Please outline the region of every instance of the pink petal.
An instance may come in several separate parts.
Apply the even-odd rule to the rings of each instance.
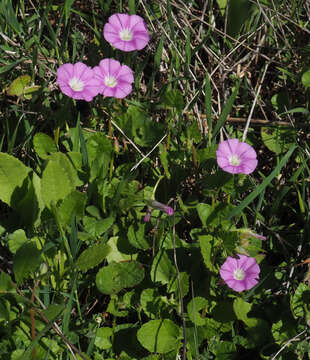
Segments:
[[[238,152],[239,144],[240,144],[238,139],[229,139],[224,142],[227,143],[227,147],[230,149],[230,153],[233,154],[238,154]]]
[[[241,167],[240,165],[238,166],[230,165],[230,164],[228,165],[223,167],[222,169],[227,172],[233,174],[237,174],[241,172],[243,171],[241,171]]]
[[[127,52],[136,50],[135,44],[134,40],[128,41],[124,41],[120,39],[120,40],[114,43],[113,46],[123,51]]]
[[[217,162],[219,167],[223,168],[227,166],[231,166],[230,165],[228,157],[225,157],[221,155],[217,155]]]
[[[232,281],[228,281],[227,284],[229,287],[238,292],[241,292],[245,290],[245,286],[243,282],[244,281],[234,280],[230,280]]]
[[[61,81],[60,80],[64,81],[68,81],[72,78],[73,74],[73,64],[69,63],[68,63],[61,65],[57,70],[57,82]]]
[[[118,74],[120,71],[122,67],[119,61],[112,59],[107,59],[109,60],[108,65],[108,74],[113,76],[117,78]]]
[[[130,28],[132,30],[138,25],[143,26],[143,30],[145,30],[144,19],[137,15],[131,15],[129,20]]]
[[[119,72],[118,76],[118,80],[123,82],[132,83],[134,80],[133,71],[127,66],[125,65],[124,64]]]
[[[248,159],[244,161],[240,165],[242,169],[242,173],[247,174],[249,174],[253,172],[257,166],[258,162],[258,160],[256,159]]]
[[[111,43],[116,40],[119,39],[119,30],[114,28],[111,24],[107,23],[106,23],[104,27],[104,32],[103,30],[104,37],[107,42]]]
[[[70,97],[72,97],[73,93],[74,93],[72,89],[69,85],[65,84],[59,84],[61,91],[66,95]]]
[[[258,282],[258,280],[254,278],[247,278],[245,279],[244,280],[245,286],[245,290],[248,290],[254,287]]]
[[[231,149],[228,144],[227,141],[224,141],[220,143],[216,152],[217,156],[220,155],[227,158],[232,155],[231,150]]]
[[[224,263],[223,262],[222,268],[227,269],[233,271],[236,269],[238,262],[237,264],[237,259],[230,256],[229,255]]]
[[[242,142],[241,142],[238,149],[238,153],[239,157],[244,158],[251,158],[256,159],[257,155],[255,151],[249,144]]]
[[[126,85],[124,86],[117,86],[116,88],[115,95],[113,95],[117,98],[123,98],[127,96],[132,90],[132,86],[130,85]]]
[[[139,50],[143,49],[147,44],[148,42],[149,41],[144,38],[142,38],[134,37],[133,40],[135,44],[135,48],[138,50]]]
[[[79,62],[73,65],[73,67],[74,71],[73,69],[73,76],[79,78],[81,78],[82,77],[84,72],[88,69],[89,69],[89,67],[83,63],[81,62]]]

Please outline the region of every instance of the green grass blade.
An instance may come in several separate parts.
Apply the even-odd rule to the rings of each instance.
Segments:
[[[64,5],[65,19],[65,24],[67,25],[68,20],[69,20],[71,8],[75,0],[66,0]]]
[[[224,124],[232,108],[234,102],[239,90],[240,82],[238,82],[233,92],[229,98],[222,111],[216,124],[212,138],[212,142],[215,143],[216,137],[221,128]]]
[[[207,121],[209,138],[209,144],[212,137],[212,94],[210,81],[209,74],[207,74],[205,80],[205,105]]]
[[[227,218],[228,220],[235,216],[239,215],[245,207],[249,205],[260,193],[264,191],[264,190],[279,173],[282,168],[286,163],[296,148],[298,146],[294,145],[290,148],[290,149],[283,157],[279,163],[275,168],[270,174],[269,176],[265,178],[261,184],[250,194],[236,207],[234,208]]]
[[[128,2],[129,10],[129,14],[131,15],[136,13],[135,4],[135,0],[129,0]]]

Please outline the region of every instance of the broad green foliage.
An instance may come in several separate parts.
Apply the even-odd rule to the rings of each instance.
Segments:
[[[54,206],[56,206],[59,200],[64,200],[66,196],[70,194],[78,185],[82,185],[78,178],[77,174],[72,164],[69,159],[65,154],[61,153],[54,153],[48,160],[47,166],[45,168],[42,175],[41,185],[41,189],[42,197],[47,207],[51,208]]]
[[[111,341],[111,337],[113,333],[112,329],[110,328],[104,327],[106,328],[99,328],[96,333],[95,343],[95,347],[96,346],[102,350],[107,349],[109,349],[112,345]]]
[[[96,244],[82,252],[78,259],[77,258],[76,264],[77,268],[83,271],[86,271],[100,264],[107,256],[110,253],[111,249],[108,245],[104,244]]]
[[[176,274],[175,268],[170,259],[166,251],[161,249],[155,257],[152,264],[151,273],[150,271],[151,278],[153,282],[160,282],[163,284],[167,284],[171,278],[175,278]]]
[[[49,155],[55,152],[57,152],[57,147],[54,141],[47,135],[43,133],[36,133],[33,139],[33,145],[35,150],[39,157],[43,159],[47,159]]]
[[[169,352],[177,349],[180,345],[180,328],[174,323],[168,319],[161,320],[152,320],[144,324],[139,330],[137,335],[138,339],[142,346],[151,352],[164,353],[169,353]]]
[[[4,153],[0,153],[0,200],[13,207],[16,207],[21,198],[24,194],[23,186],[31,169],[25,166],[22,162],[10,155]]]
[[[310,69],[309,69],[303,73],[302,76],[302,84],[307,88],[309,88],[310,86]]]
[[[161,124],[155,124],[146,111],[137,106],[131,105],[128,108],[127,112],[118,118],[119,125],[122,129],[137,145],[144,146],[151,146],[155,144],[164,135],[163,128]]]
[[[121,291],[122,289],[132,287],[138,284],[143,280],[144,276],[144,270],[141,264],[132,260],[131,262],[117,263],[112,262],[107,266],[101,268],[97,274],[96,279],[96,283],[98,288],[102,293],[107,294],[115,294]]]
[[[29,241],[23,244],[17,251],[14,257],[14,273],[16,281],[20,284],[24,279],[30,277],[37,268],[40,263],[40,252],[37,248],[34,242]]]
[[[11,360],[103,360],[173,360],[185,358],[189,360],[276,359],[300,360],[309,358],[310,290],[309,249],[310,217],[309,120],[310,90],[308,9],[306,1],[236,0],[154,2],[103,0],[88,2],[70,0],[33,2],[0,0],[0,71],[2,75],[0,137],[0,359]],[[92,69],[104,58],[116,60],[132,69],[132,91],[124,99],[97,94],[92,101],[73,99],[62,91],[59,70],[62,65],[82,62]],[[123,52],[111,46],[103,34],[108,19],[115,13],[138,15],[144,19],[151,41],[140,51]],[[239,292],[230,283],[249,280],[250,269],[225,268],[230,275],[224,279],[222,268],[228,256],[235,265],[239,255],[255,258],[260,270],[251,281],[259,283],[248,290]],[[256,160],[246,158],[248,145],[257,154],[258,165],[251,174],[227,172],[220,163],[219,152],[233,167],[244,161],[251,167]],[[245,153],[229,149],[218,151],[219,143],[238,138]]]
[[[270,150],[274,152],[278,155],[283,153],[289,150],[291,146],[295,143],[296,139],[296,132],[291,129],[273,129],[261,127],[261,133],[262,139],[266,147]]]
[[[300,283],[298,287],[295,291],[291,298],[290,304],[293,315],[296,318],[305,317],[309,322],[310,316],[310,310],[309,306],[310,294],[310,287],[308,286],[304,283]]]

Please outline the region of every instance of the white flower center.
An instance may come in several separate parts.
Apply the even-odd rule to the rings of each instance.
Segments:
[[[245,276],[245,272],[241,269],[236,269],[234,272],[233,276],[235,280],[243,280]]]
[[[70,79],[69,84],[71,88],[75,91],[79,92],[83,90],[84,86],[84,84],[82,80],[78,78],[74,77]]]
[[[241,162],[241,160],[239,156],[237,155],[233,155],[229,157],[229,161],[230,165],[237,166],[239,166]]]
[[[133,36],[133,32],[131,30],[124,28],[126,29],[121,30],[119,33],[120,38],[124,41],[129,41],[131,40]]]
[[[104,82],[106,86],[113,88],[117,85],[117,81],[115,77],[111,76],[107,76],[104,78]]]

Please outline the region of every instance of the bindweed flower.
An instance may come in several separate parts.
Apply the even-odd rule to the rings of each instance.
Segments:
[[[265,236],[259,234],[253,233],[253,232],[249,230],[244,230],[246,231],[243,231],[244,236],[247,237],[253,237],[258,239],[264,241],[267,239]]]
[[[108,22],[104,27],[104,39],[108,42],[114,47],[123,51],[128,52],[136,50],[141,50],[146,46],[150,39],[148,31],[146,25],[144,21],[141,17],[137,15],[133,15],[123,14],[118,13],[109,17]]]
[[[220,143],[216,152],[218,166],[225,171],[230,173],[235,174],[239,173],[248,174],[252,173],[255,169],[258,162],[256,153],[254,149],[248,144],[243,142],[239,142],[238,139],[229,139]]]
[[[146,214],[144,218],[144,222],[149,222],[150,221],[151,213],[152,209],[151,209],[148,207]]]
[[[100,61],[99,66],[94,67],[93,71],[94,71],[96,79],[100,80],[100,93],[105,96],[110,97],[123,98],[127,96],[132,90],[132,85],[131,85],[134,80],[133,71],[129,67],[125,65],[121,65],[119,61],[112,59],[104,59]]]
[[[99,93],[100,87],[100,81],[94,77],[94,73],[92,69],[88,66],[81,62],[75,64],[67,63],[60,66],[57,71],[57,81],[62,92],[66,95],[74,99],[81,100],[90,101]]]
[[[161,211],[166,213],[167,215],[172,216],[174,214],[174,210],[170,207],[155,200],[150,200],[149,199],[148,204],[151,208],[157,209]]]
[[[235,291],[240,292],[251,289],[253,287],[258,283],[258,279],[260,271],[259,265],[257,263],[255,258],[246,256],[244,255],[238,254],[236,258],[232,257],[228,257],[224,263],[221,267],[220,271],[220,275],[227,285]]]

